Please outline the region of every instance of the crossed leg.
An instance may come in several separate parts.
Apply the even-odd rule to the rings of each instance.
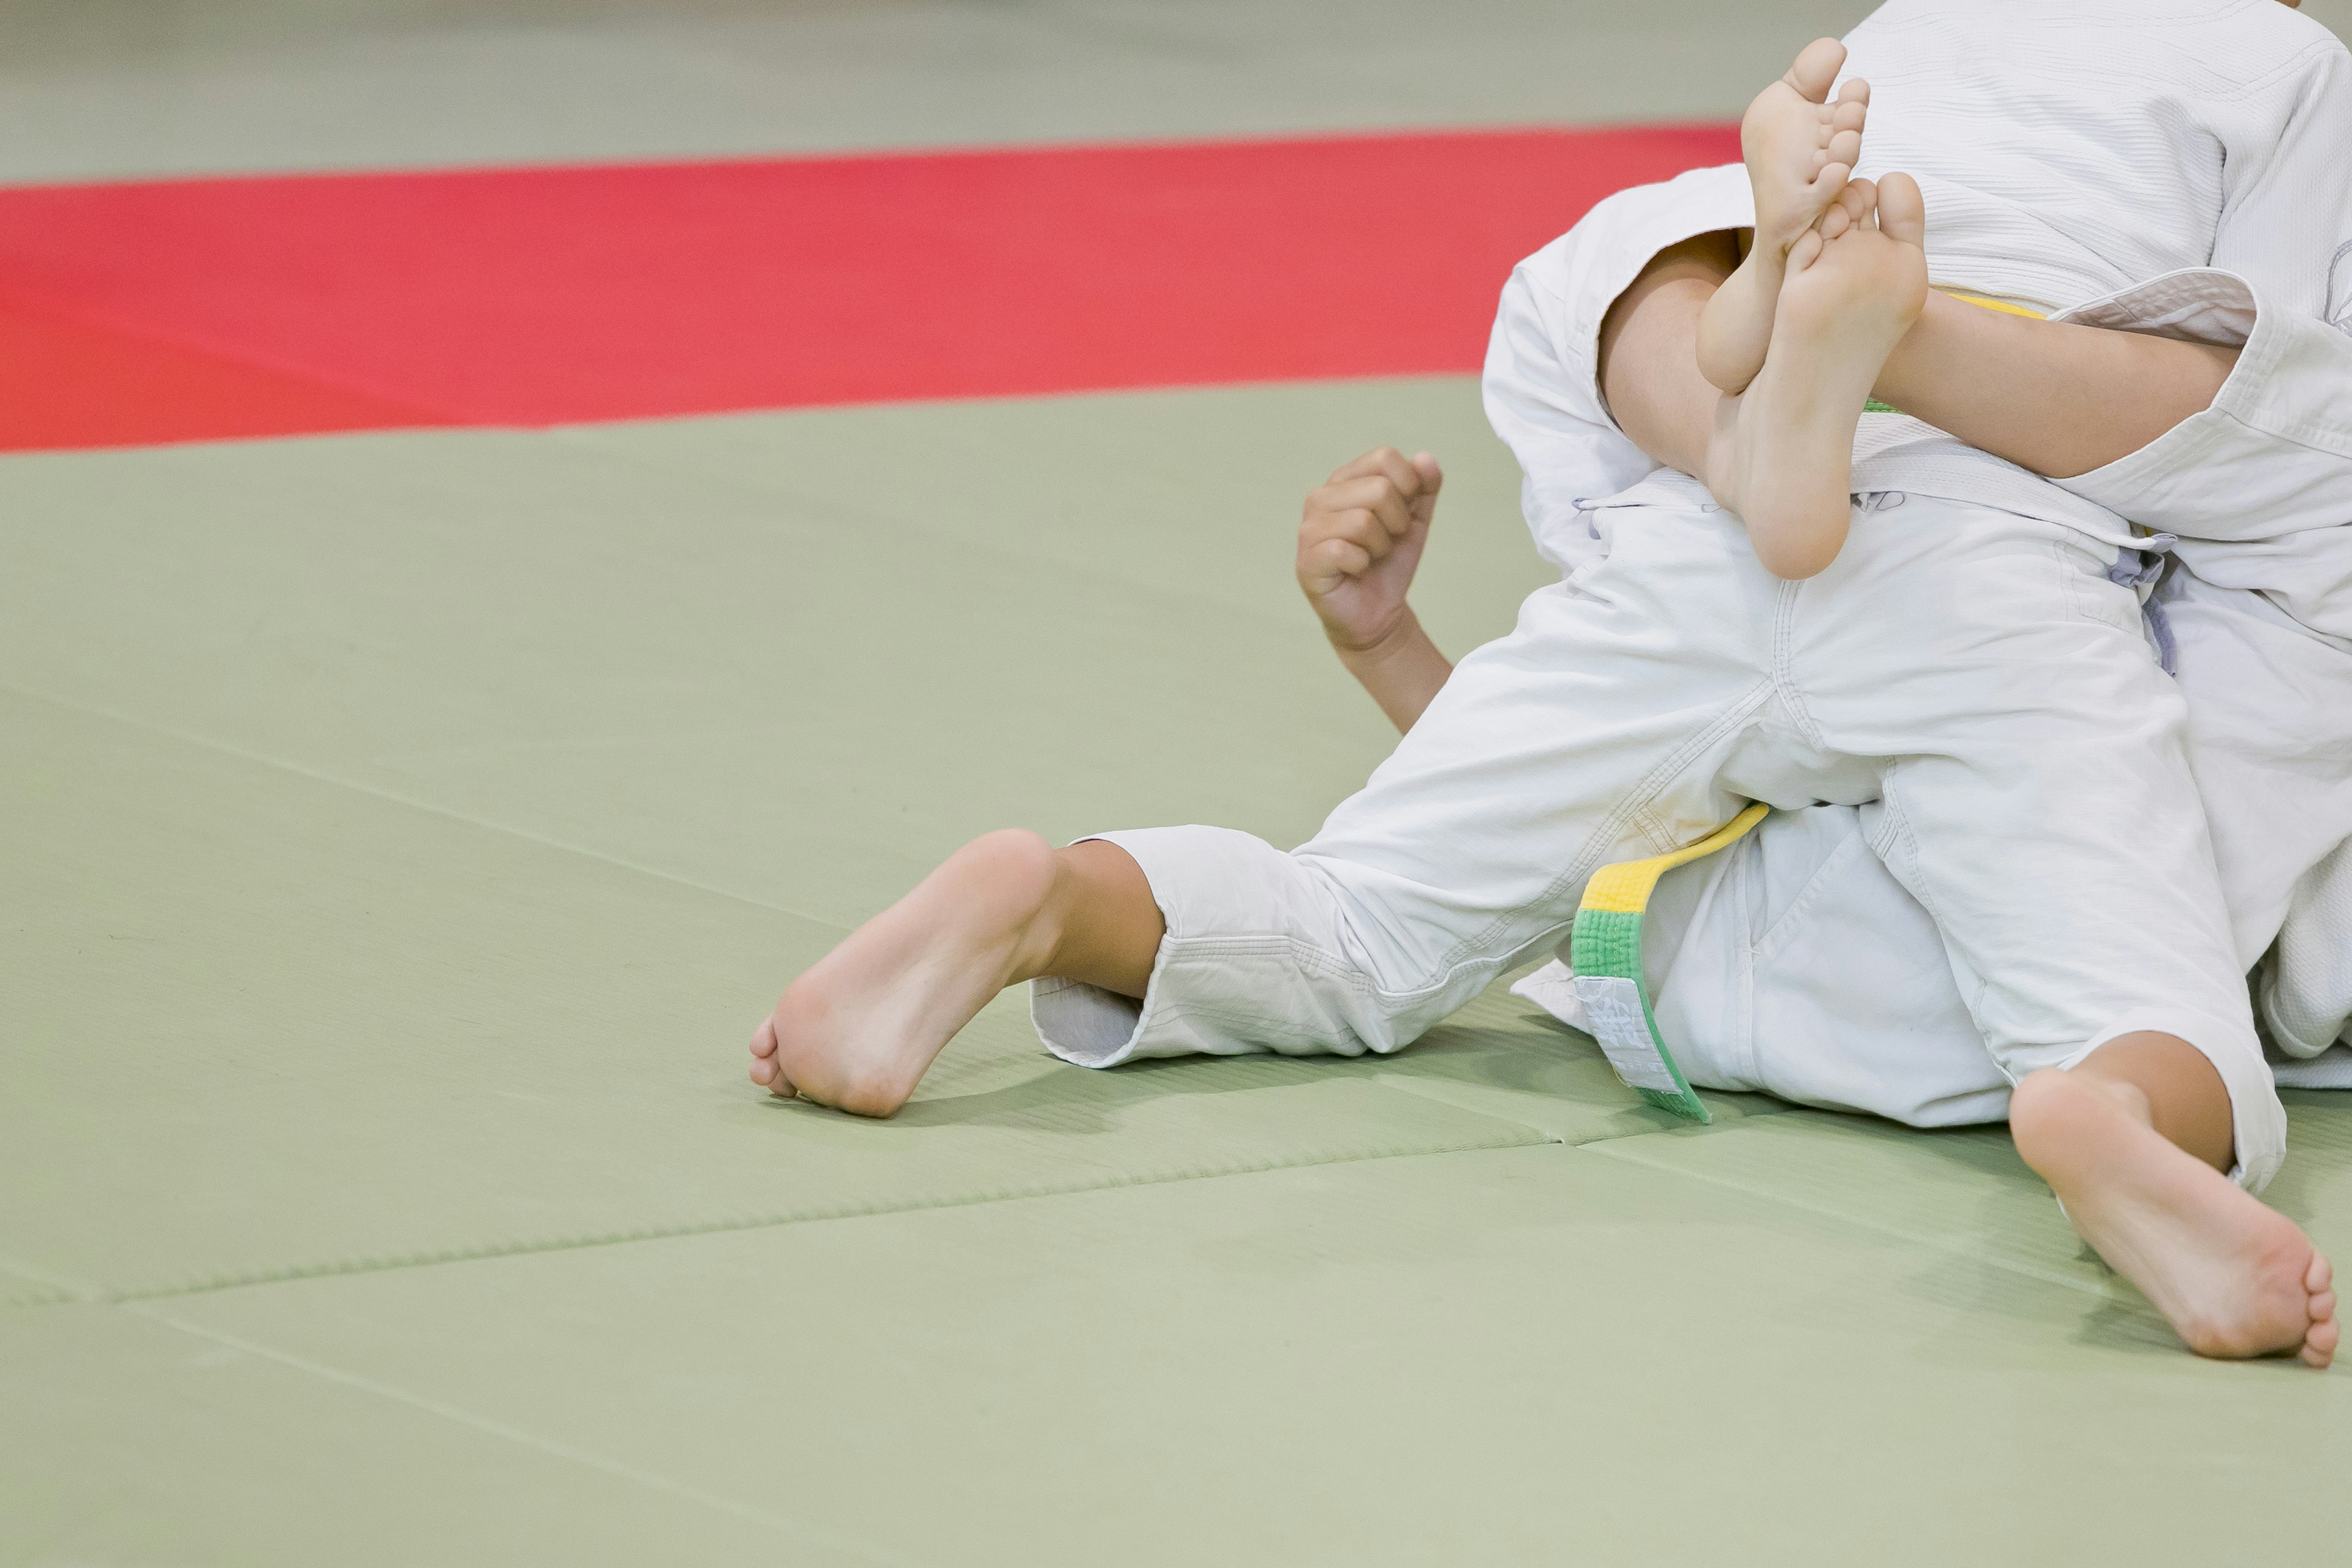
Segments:
[[[2021,1154],[2054,1189],[2079,1234],[2158,1306],[2193,1351],[2230,1358],[2293,1352],[2315,1367],[2330,1363],[2339,1337],[2329,1263],[2294,1226],[2223,1174],[2235,1163],[2231,1100],[2218,1071],[2196,1047],[2168,1034],[2120,1036],[2069,1068],[2034,1071],[2016,1085],[2010,1121]],[[2118,350],[2137,356],[2137,405],[2105,436],[2018,421],[2013,386],[2005,411],[1962,400],[1937,419],[1955,433],[2043,472],[2075,473],[2115,458],[2208,405],[2234,360],[2226,352],[2099,332],[2004,318],[1946,300],[1941,342],[1964,388],[2020,347],[2045,387],[2078,349],[2101,371]],[[1663,253],[1611,310],[1601,331],[1602,391],[1621,428],[1656,461],[1711,479],[1729,461],[1741,410],[1699,372],[1696,343],[1705,306],[1738,262],[1734,236],[1707,234]],[[1913,331],[1881,371],[1880,389],[1907,393],[1911,408],[1936,395],[1937,333]]]

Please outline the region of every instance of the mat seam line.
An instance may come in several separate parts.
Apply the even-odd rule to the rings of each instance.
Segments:
[[[312,1376],[414,1408],[570,1464],[583,1467],[770,1528],[806,1544],[818,1545],[890,1568],[914,1568],[914,1561],[843,1539],[819,1527],[807,1525],[551,1439],[335,1366],[184,1321],[150,1307],[119,1304],[119,1309],[210,1342],[254,1355]]]
[[[1778,1193],[1752,1187],[1726,1178],[1652,1159],[1610,1146],[1623,1140],[1608,1140],[1571,1147],[1651,1170],[1675,1174],[1946,1254],[1962,1256],[2011,1273],[2108,1301],[2123,1300],[2102,1285],[2058,1271],[1972,1251],[1961,1245]]]
[[[74,1304],[125,1307],[248,1288],[431,1268],[510,1258],[548,1255],[904,1214],[930,1212],[1258,1174],[1437,1155],[1559,1145],[1562,1141],[1504,1118],[1486,1119],[1528,1136],[1507,1142],[1473,1142],[1249,1163],[1222,1170],[1122,1177],[1072,1185],[1041,1185],[1027,1189],[899,1204],[845,1205],[824,1211],[648,1228],[609,1235],[414,1254],[386,1259],[278,1268],[144,1289],[101,1289],[68,1298],[0,1302],[0,1307],[27,1310]]]
[[[28,1288],[14,1291],[0,1291],[0,1310],[70,1303],[89,1299],[93,1289],[66,1276],[62,1276],[25,1263],[13,1255],[0,1255],[0,1270],[24,1280]]]
[[[454,809],[224,742],[163,725],[100,706],[26,688],[12,681],[0,681],[0,691],[107,721],[127,729],[169,740],[462,825],[573,856],[768,912],[788,916],[844,934],[853,929],[845,923],[685,878],[675,873],[492,820],[472,816]]]
[[[1705,1136],[1706,1129],[1695,1127],[1668,1111],[1646,1112],[1633,1105],[1625,1108],[1626,1113],[1654,1115],[1656,1122],[1622,1131],[1604,1131],[1584,1136],[1553,1131],[1520,1119],[1516,1113],[1482,1108],[1416,1087],[1416,1080],[1402,1073],[1377,1072],[1370,1075],[1370,1081],[1446,1107],[1528,1129],[1545,1141],[1575,1149],[1658,1135]],[[1782,1110],[1744,1111],[1741,1120],[1785,1114],[1805,1109],[1789,1104]],[[1583,1104],[1562,1098],[1562,1104]]]

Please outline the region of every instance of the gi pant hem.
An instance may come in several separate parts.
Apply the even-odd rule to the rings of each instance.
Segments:
[[[2124,1035],[2146,1031],[2166,1033],[2185,1040],[2207,1057],[2221,1078],[2231,1101],[2236,1160],[2229,1177],[2250,1192],[2260,1194],[2278,1173],[2285,1154],[2286,1119],[2270,1068],[2244,1025],[2190,1009],[2166,1006],[2134,1009],[2116,1018],[2061,1066],[2074,1068],[2101,1047]]]
[[[1371,1044],[1339,1019],[1276,1016],[1252,1001],[1293,987],[1303,972],[1354,988],[1342,961],[1303,945],[1264,902],[1265,881],[1253,863],[1266,858],[1289,859],[1248,835],[1202,826],[1105,832],[1081,837],[1114,843],[1137,859],[1167,928],[1140,1001],[1080,982],[1044,976],[1030,983],[1032,1026],[1051,1054],[1075,1065],[1100,1069],[1135,1059],[1204,1054],[1358,1055],[1395,1047]]]

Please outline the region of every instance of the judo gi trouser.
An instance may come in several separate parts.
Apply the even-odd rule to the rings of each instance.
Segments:
[[[1667,872],[1649,904],[1643,962],[1659,1026],[1690,1080],[1709,1089],[1765,1091],[1796,1102],[1873,1113],[1924,1127],[2004,1119],[2011,1084],[1985,1051],[1946,963],[1933,921],[1871,851],[1860,811],[1827,805],[1776,815],[1724,854]],[[2254,968],[2299,900],[2325,895],[2352,825],[2352,651],[2302,626],[2263,595],[2216,586],[2176,571],[2156,599],[2177,647],[2179,683],[2189,706],[2189,757],[2208,814],[2240,966]],[[2273,1046],[2273,1072],[2282,1087],[2352,1087],[2352,1050],[2326,1048],[2346,1025],[2345,960],[2331,952],[2316,979],[2298,970],[2287,941],[2257,975],[2256,1003]],[[1514,989],[1574,1026],[1587,1025],[1568,969],[1558,963],[1524,978]]]
[[[1679,486],[1650,482],[1594,509],[1605,550],[1566,581],[1529,596],[1514,633],[1469,655],[1396,752],[1307,844],[1286,855],[1247,835],[1200,826],[1099,834],[1133,855],[1149,879],[1168,929],[1140,1004],[1078,984],[1044,980],[1032,992],[1040,1037],[1065,1059],[1100,1067],[1141,1055],[1390,1051],[1412,1041],[1507,969],[1559,941],[1595,868],[1695,843],[1755,799],[1786,809],[1822,803],[1861,805],[1870,845],[1939,928],[1957,988],[1990,1055],[2007,1077],[2072,1063],[2117,1034],[2156,1029],[2184,1037],[2211,1058],[2232,1096],[2241,1163],[2259,1176],[2277,1164],[2284,1121],[2256,1040],[2200,803],[2183,752],[2184,703],[2147,647],[2136,595],[2108,580],[2115,551],[2054,522],[1916,495],[1865,497],[1840,557],[1820,577],[1791,584],[1763,571],[1739,521]]]

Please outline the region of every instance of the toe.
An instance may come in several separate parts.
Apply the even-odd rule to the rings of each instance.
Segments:
[[[771,1095],[778,1099],[788,1100],[798,1098],[798,1089],[786,1077],[778,1063],[772,1059],[755,1063],[751,1069],[751,1078],[754,1084],[768,1090]]]
[[[2332,1289],[2332,1267],[2326,1256],[2315,1250],[2310,1263],[2307,1268],[2305,1281],[2306,1289],[2315,1296]]]
[[[2325,1368],[2331,1363],[2337,1346],[2340,1331],[2337,1322],[2331,1319],[2313,1325],[2299,1353],[2302,1360],[2315,1367]]]
[[[1862,136],[1858,131],[1840,131],[1831,138],[1826,151],[1828,162],[1846,165],[1849,172],[1859,158],[1862,143]]]
[[[1818,104],[1824,101],[1846,55],[1845,47],[1835,38],[1822,37],[1813,41],[1800,53],[1784,79],[1808,100]]]
[[[1924,246],[1925,200],[1916,183],[1908,174],[1892,174],[1878,184],[1878,203],[1881,228],[1900,242],[1914,246]]]
[[[1790,272],[1800,272],[1810,267],[1819,257],[1824,244],[1820,230],[1816,227],[1806,231],[1791,247],[1788,258],[1788,268]]]
[[[777,1041],[772,1015],[761,1020],[751,1040],[750,1048],[754,1058],[772,1058],[777,1048]]]

